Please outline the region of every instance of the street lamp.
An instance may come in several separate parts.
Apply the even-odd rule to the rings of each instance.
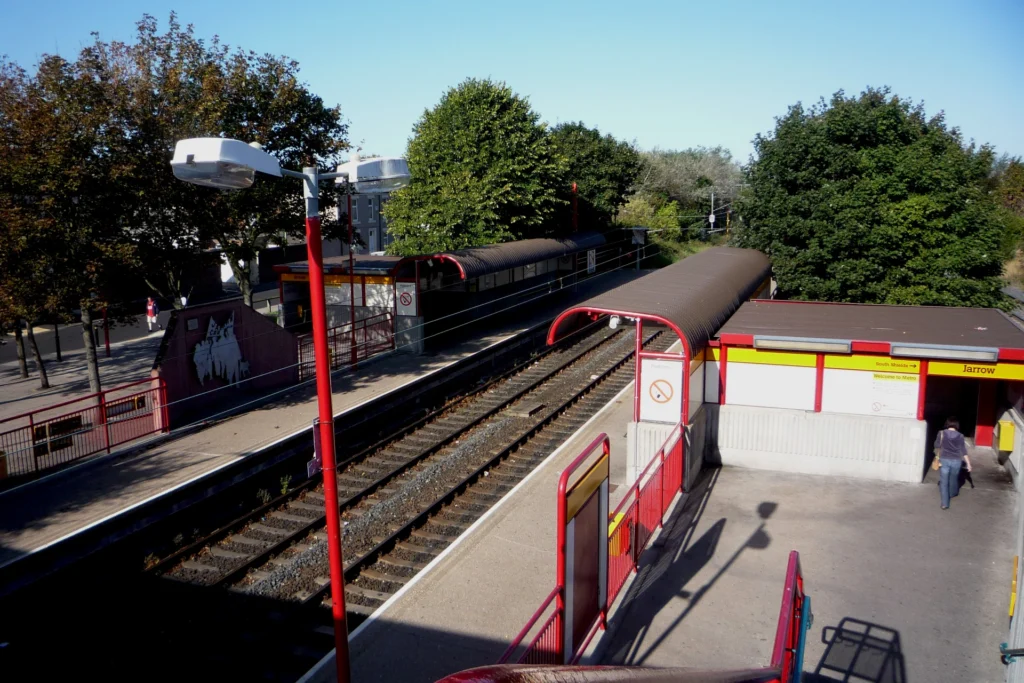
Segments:
[[[355,154],[350,161],[337,167],[337,176],[335,183],[339,185],[344,184],[347,201],[347,216],[349,259],[350,304],[350,348],[351,364],[355,366],[357,359],[357,352],[355,328],[354,247],[352,211],[352,187],[361,194],[385,194],[405,186],[409,182],[410,174],[406,160],[401,158],[373,158],[364,160]],[[378,203],[378,230],[380,230],[379,218],[381,207]],[[378,231],[378,241],[382,237]],[[362,304],[366,306],[365,299]]]
[[[327,526],[332,605],[336,651],[337,681],[347,683],[350,679],[340,520],[337,489],[330,362],[328,348],[320,217],[318,203],[318,185],[320,181],[342,177],[341,173],[320,174],[315,166],[304,167],[301,172],[280,168],[279,160],[265,152],[256,143],[248,144],[238,140],[217,138],[193,138],[177,142],[171,164],[175,177],[194,184],[221,189],[244,189],[251,186],[256,172],[278,177],[287,176],[302,180],[306,211],[306,233],[319,415],[319,424]]]

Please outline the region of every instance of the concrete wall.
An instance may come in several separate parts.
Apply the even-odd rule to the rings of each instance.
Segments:
[[[684,485],[686,490],[690,490],[697,478],[703,465],[707,444],[707,425],[708,409],[702,405],[691,419],[689,424],[685,429],[685,457],[687,466],[684,478]]]
[[[163,378],[166,383],[171,426],[175,427],[189,421],[210,415],[269,390],[295,383],[297,379],[297,345],[295,336],[244,304],[240,298],[172,311],[151,376]],[[213,374],[201,376],[196,357],[197,351],[201,354],[199,365],[207,358]],[[212,329],[223,329],[226,335],[207,340]],[[229,337],[226,326],[231,325]]]
[[[704,404],[708,423],[706,456],[709,462],[725,465],[779,471],[866,478],[889,481],[920,482],[924,473],[927,431],[926,424],[915,419],[885,418],[745,406]]]
[[[418,354],[423,353],[424,347],[424,326],[423,328],[424,318],[420,316],[397,316],[395,320],[395,339],[396,349],[403,353]]]
[[[626,485],[629,486],[636,482],[638,478],[654,456],[672,433],[676,426],[664,423],[642,422],[630,422],[627,427]]]

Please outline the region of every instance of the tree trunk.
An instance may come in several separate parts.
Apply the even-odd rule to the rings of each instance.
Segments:
[[[54,322],[55,343],[56,359],[58,362],[62,362],[62,357],[60,337],[59,323]]]
[[[99,377],[95,340],[93,334],[93,322],[91,312],[88,307],[88,302],[82,302],[82,308],[81,323],[86,355],[88,376],[91,394],[101,392],[100,375]]]
[[[20,373],[22,378],[29,378],[29,373],[26,360],[26,356],[22,329],[21,328],[21,321],[17,320],[15,323],[15,331],[16,347],[19,364]]]
[[[48,378],[43,359],[39,350],[31,322],[30,322],[27,328],[27,334],[29,341],[39,374],[40,380],[40,389],[46,389],[50,388]]]
[[[252,307],[252,286],[251,277],[252,261],[244,261],[240,265],[236,260],[231,260],[231,268],[243,297],[243,301],[247,306]]]

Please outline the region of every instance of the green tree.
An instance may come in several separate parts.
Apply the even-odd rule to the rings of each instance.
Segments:
[[[611,135],[602,136],[598,130],[588,128],[581,122],[561,124],[553,128],[549,135],[554,152],[561,157],[565,166],[564,179],[557,186],[557,196],[565,202],[556,219],[558,226],[571,225],[572,182],[577,184],[578,225],[580,230],[605,230],[610,226],[617,211],[625,204],[627,195],[636,180],[641,167],[640,155],[632,145],[617,140]]]
[[[139,23],[134,43],[96,41],[92,50],[102,62],[118,125],[131,132],[120,148],[125,187],[131,192],[131,214],[125,226],[145,265],[144,274],[149,285],[179,305],[185,280],[209,255],[209,247],[216,241],[228,259],[245,302],[251,306],[251,274],[258,251],[272,242],[282,243],[288,234],[304,238],[304,205],[296,182],[261,178],[246,192],[224,193],[174,180],[168,165],[176,140],[190,137],[226,137],[258,142],[286,166],[296,168],[311,164],[332,170],[346,144],[347,129],[338,107],[329,107],[298,78],[299,64],[284,57],[234,50],[214,39],[210,44],[195,37],[192,27],[182,28],[172,13],[166,33],[159,34],[156,20],[146,14]],[[324,187],[320,206],[331,207],[334,193]],[[336,224],[324,225],[327,237],[337,236]]]
[[[999,174],[997,179],[996,196],[1001,205],[1020,217],[1024,217],[1024,165],[1018,157],[1009,160]]]
[[[416,124],[406,154],[412,177],[409,185],[393,194],[384,209],[390,233],[396,237],[388,252],[402,255],[463,248],[556,233],[554,221],[558,206],[563,205],[555,193],[565,171],[551,148],[551,141],[526,99],[517,96],[507,85],[486,80],[469,79],[447,91],[437,106],[425,112]]]
[[[756,157],[749,169],[750,192],[741,209],[748,226],[737,237],[738,244],[759,249],[770,255],[781,293],[789,298],[866,303],[988,306],[1001,305],[1000,277],[1003,260],[1008,255],[1007,226],[986,186],[994,155],[988,147],[965,146],[957,129],[947,127],[942,114],[928,119],[921,104],[915,106],[883,89],[870,89],[850,99],[841,92],[809,109],[797,104],[778,120],[774,132],[754,139]]]
[[[679,216],[679,207],[676,201],[663,201],[660,197],[643,194],[636,194],[631,196],[619,212],[616,219],[620,226],[628,228],[637,227],[645,227],[660,234],[660,239],[679,241],[682,237]]]
[[[35,287],[15,290],[15,308],[23,315],[37,316],[41,306],[52,312],[80,308],[91,390],[99,392],[100,384],[92,331],[92,312],[107,307],[114,319],[124,315],[124,275],[135,266],[134,249],[126,241],[121,227],[127,202],[116,152],[130,132],[111,124],[111,105],[103,82],[101,63],[93,51],[87,48],[74,63],[55,56],[44,56],[32,77],[12,63],[3,67],[0,102],[0,130],[5,139],[0,144],[0,192],[4,192],[5,229],[16,236],[20,281]]]

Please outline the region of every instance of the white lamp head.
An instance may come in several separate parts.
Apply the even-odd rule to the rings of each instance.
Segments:
[[[218,138],[194,138],[177,141],[171,164],[173,173],[178,179],[199,185],[221,189],[245,189],[253,184],[255,172],[259,172],[278,177],[282,176],[278,160],[265,152],[257,145],[249,145],[239,140]]]

